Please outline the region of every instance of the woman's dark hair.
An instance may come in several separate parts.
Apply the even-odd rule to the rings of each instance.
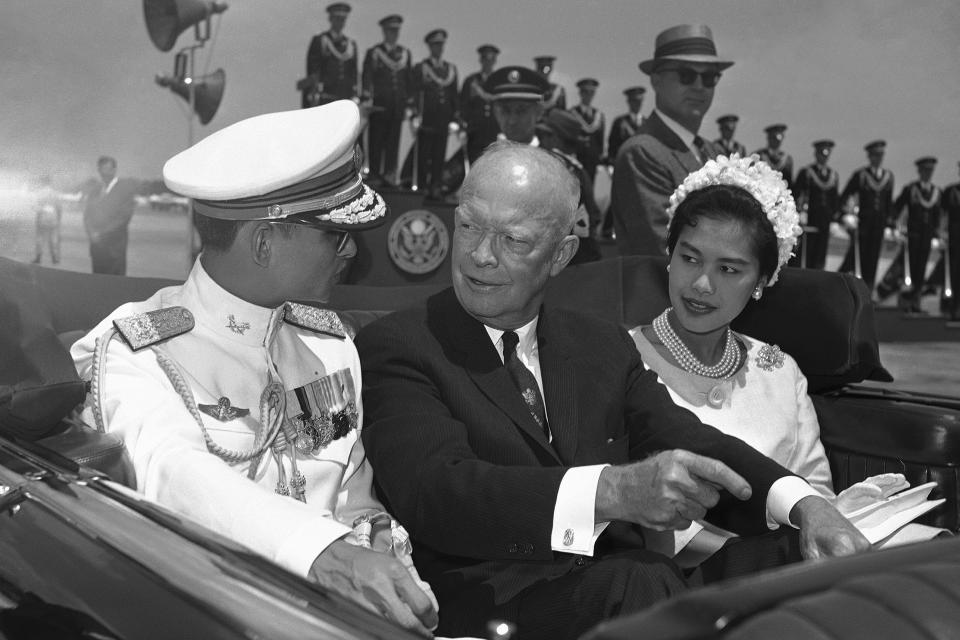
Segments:
[[[667,243],[669,254],[673,253],[684,226],[695,227],[701,217],[719,220],[731,220],[739,223],[750,233],[755,254],[759,262],[760,275],[769,279],[777,268],[779,255],[776,235],[759,202],[747,191],[739,187],[731,185],[713,185],[691,192],[677,208],[668,230]]]

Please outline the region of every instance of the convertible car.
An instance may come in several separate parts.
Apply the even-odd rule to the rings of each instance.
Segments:
[[[66,346],[122,302],[145,298],[170,281],[70,273],[0,259],[0,638],[216,638],[403,638],[408,634],[360,608],[289,573],[252,552],[140,497],[123,443],[70,417],[87,392],[73,370]],[[913,485],[936,481],[933,497],[946,501],[920,521],[957,532],[960,527],[960,398],[887,391],[861,382],[891,380],[879,359],[874,317],[866,289],[856,278],[842,274],[786,269],[779,284],[739,318],[734,328],[782,347],[794,356],[809,380],[837,490],[878,472],[902,472]],[[594,639],[633,638],[953,638],[960,637],[960,538],[948,538],[842,559],[799,565],[693,591],[638,615],[603,623],[586,636]],[[567,269],[552,282],[545,304],[579,308],[630,326],[649,321],[667,305],[665,260],[639,257],[614,259]],[[330,303],[353,330],[390,311],[412,305],[444,285],[386,287],[338,286]]]

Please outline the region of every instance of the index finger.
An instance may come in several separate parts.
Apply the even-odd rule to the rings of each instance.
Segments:
[[[687,452],[689,456],[685,461],[688,473],[700,479],[714,484],[720,488],[724,488],[741,500],[749,499],[752,494],[752,489],[745,479],[721,461]]]
[[[409,573],[404,571],[404,575],[395,580],[395,588],[401,600],[408,606],[411,611],[427,629],[434,629],[438,623],[438,614],[434,607],[432,602],[425,592],[419,587]]]

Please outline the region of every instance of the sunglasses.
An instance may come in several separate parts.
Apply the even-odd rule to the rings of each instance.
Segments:
[[[692,68],[682,67],[677,67],[673,68],[667,68],[659,70],[662,72],[672,72],[676,73],[681,84],[689,86],[693,84],[699,75],[703,87],[708,88],[712,88],[716,86],[722,74],[716,71],[710,71],[698,72]]]

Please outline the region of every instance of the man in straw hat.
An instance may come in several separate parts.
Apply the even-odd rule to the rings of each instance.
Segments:
[[[148,300],[121,306],[70,349],[80,375],[92,383],[84,414],[93,425],[122,437],[135,467],[138,490],[154,501],[248,547],[294,573],[319,584],[424,635],[438,620],[430,589],[413,572],[405,532],[391,535],[392,521],[372,492],[372,475],[359,434],[363,424],[360,365],[355,345],[336,314],[322,307],[347,259],[357,252],[352,234],[384,223],[388,211],[382,197],[362,183],[355,142],[362,126],[358,107],[352,101],[338,101],[322,107],[256,116],[223,129],[170,159],[163,168],[167,187],[194,200],[195,222],[204,247],[184,285],[163,288]]]
[[[637,254],[663,255],[666,247],[667,207],[669,196],[687,175],[718,154],[715,147],[698,135],[701,124],[713,100],[714,91],[723,71],[734,63],[718,56],[710,28],[705,25],[680,25],[661,32],[657,37],[653,58],[642,61],[639,65],[641,71],[649,76],[655,94],[656,108],[640,127],[637,134],[623,145],[617,157],[613,179],[611,202],[618,248],[621,255]]]

